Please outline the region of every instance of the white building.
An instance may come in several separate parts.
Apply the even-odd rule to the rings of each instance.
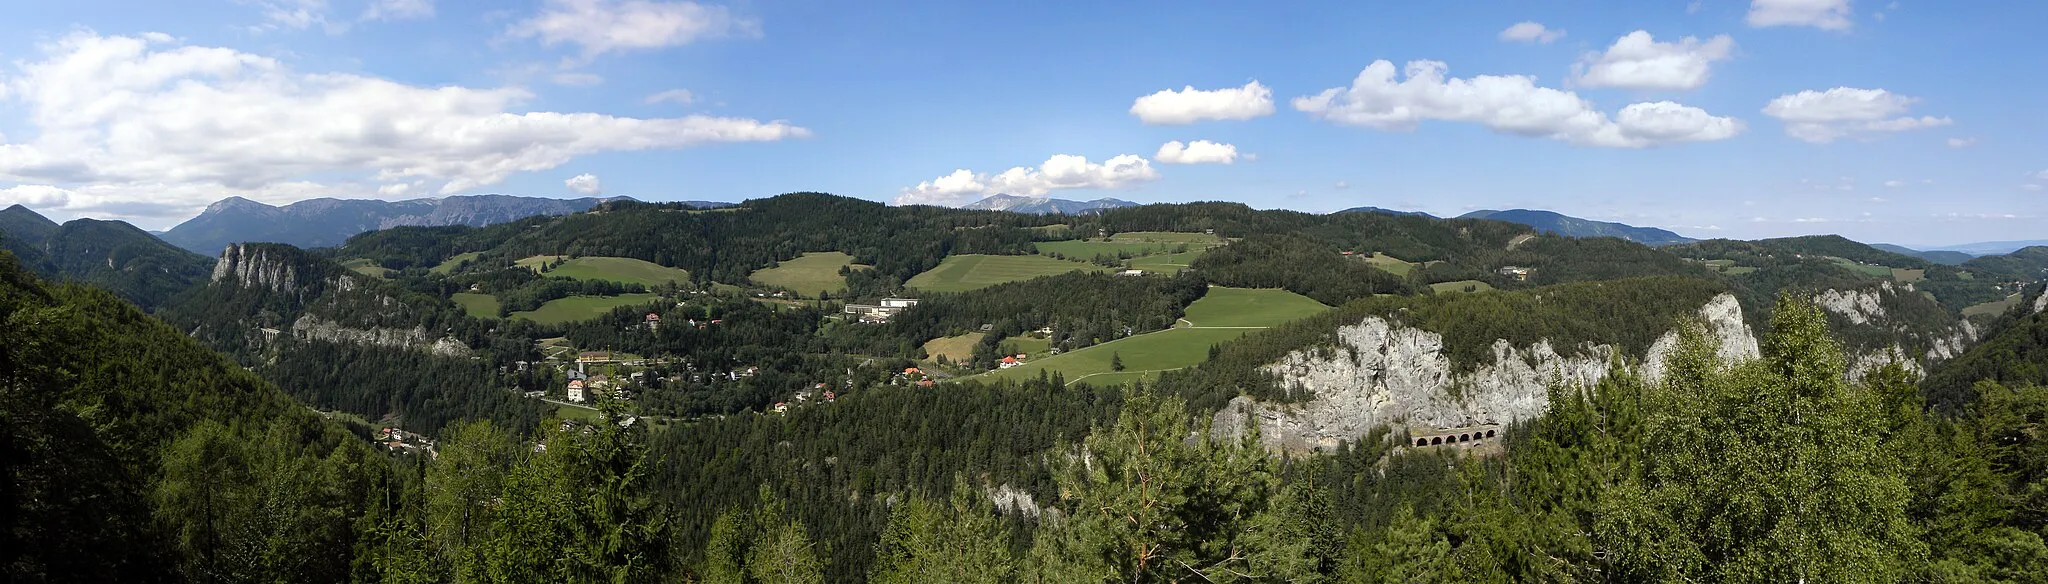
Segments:
[[[585,381],[578,379],[568,381],[567,398],[570,402],[577,403],[582,403],[587,401],[587,397],[585,387]]]

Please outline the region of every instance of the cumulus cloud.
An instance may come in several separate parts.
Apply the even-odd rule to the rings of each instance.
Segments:
[[[1728,35],[1718,35],[1704,42],[1689,36],[1674,42],[1657,42],[1649,32],[1638,30],[1618,38],[1604,53],[1588,54],[1574,66],[1577,83],[1590,87],[1615,87],[1633,89],[1672,90],[1691,90],[1704,86],[1708,80],[1713,62],[1730,59],[1735,44]]]
[[[543,45],[573,44],[579,46],[587,58],[610,52],[662,48],[686,45],[699,40],[732,37],[758,37],[761,33],[758,21],[733,14],[728,8],[688,1],[620,0],[547,0],[545,8],[537,15],[514,24],[506,33],[513,37],[538,39]]]
[[[2022,189],[2030,191],[2039,191],[2043,189],[2043,185],[2030,183],[2022,185]]]
[[[1850,0],[1753,0],[1747,15],[1747,23],[1753,27],[1796,26],[1807,26],[1828,30],[1846,30],[1852,27]]]
[[[1154,159],[1161,163],[1172,164],[1233,164],[1238,157],[1238,152],[1234,145],[1203,140],[1197,140],[1184,144],[1180,141],[1170,141],[1162,145],[1155,154]]]
[[[1904,182],[1897,180],[1889,180],[1882,184],[1887,187],[1895,188],[1903,186]]]
[[[1743,123],[1731,117],[1714,116],[1701,109],[1668,101],[1632,104],[1623,108],[1612,118],[1572,92],[1537,86],[1531,76],[1477,76],[1467,79],[1446,77],[1447,65],[1436,61],[1410,61],[1405,70],[1407,79],[1398,81],[1394,64],[1380,59],[1365,68],[1348,87],[1330,88],[1317,95],[1294,98],[1293,107],[1315,118],[1338,124],[1390,131],[1412,131],[1424,120],[1476,123],[1502,133],[1559,140],[1585,146],[1637,148],[1684,142],[1711,141],[1730,138],[1743,131]]]
[[[435,8],[433,0],[373,0],[365,10],[362,16],[362,20],[410,20],[432,18],[435,14]]]
[[[330,24],[327,17],[328,9],[327,0],[246,0],[243,4],[251,4],[262,13],[265,22],[252,28],[257,31],[292,30],[302,30],[317,25],[340,26]],[[334,32],[339,32],[341,28],[336,28]]]
[[[420,87],[354,74],[297,72],[277,60],[226,48],[177,45],[159,34],[140,38],[77,33],[39,47],[40,56],[15,62],[14,71],[0,74],[10,100],[20,103],[34,136],[0,143],[0,181],[59,186],[92,205],[164,203],[186,213],[228,194],[273,201],[319,196],[358,196],[373,189],[451,194],[498,182],[515,173],[552,169],[580,156],[602,152],[677,148],[721,142],[771,141],[808,136],[808,130],[785,122],[708,116],[639,119],[600,114],[526,111],[519,107],[531,94],[519,88]]]
[[[1334,183],[1334,188],[1339,189],[1348,189],[1350,185],[1349,185],[1348,181],[1340,180]]]
[[[593,174],[583,173],[566,180],[564,184],[571,191],[582,194],[595,196],[603,193],[600,179]]]
[[[666,102],[682,105],[690,105],[696,100],[692,92],[686,89],[672,89],[650,95],[644,99],[644,103],[651,105]]]
[[[1015,167],[997,174],[980,174],[964,169],[903,189],[894,202],[899,205],[956,205],[970,202],[968,198],[1000,193],[1028,196],[1039,196],[1055,190],[1076,189],[1116,189],[1158,179],[1159,175],[1146,158],[1130,154],[1115,156],[1098,164],[1076,155],[1058,154],[1037,167]]]
[[[1946,144],[1952,148],[1963,148],[1973,145],[1977,142],[1977,138],[1973,137],[1967,138],[1952,138],[1947,139]]]
[[[1211,90],[1198,90],[1188,85],[1181,91],[1163,90],[1136,99],[1129,111],[1146,124],[1187,124],[1205,120],[1247,120],[1272,114],[1275,110],[1270,89],[1255,80],[1242,87]]]
[[[1547,44],[1566,36],[1566,31],[1558,29],[1549,29],[1543,24],[1531,21],[1526,21],[1515,24],[1500,32],[1498,38],[1503,41],[1533,42],[1534,43]]]
[[[1827,143],[1852,134],[1876,132],[1895,132],[1951,125],[1953,121],[1946,117],[1925,116],[1917,117],[1903,115],[1917,99],[1892,93],[1885,90],[1837,87],[1825,91],[1805,90],[1795,94],[1782,95],[1768,103],[1762,113],[1785,122],[1787,134],[1797,139],[1814,143]],[[1950,146],[1959,146],[1952,140]]]

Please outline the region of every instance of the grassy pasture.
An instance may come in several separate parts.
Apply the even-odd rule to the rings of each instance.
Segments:
[[[667,267],[638,259],[609,257],[581,257],[573,259],[544,274],[550,276],[568,277],[583,280],[601,280],[648,286],[655,286],[671,282],[690,282],[690,274],[685,270]]]
[[[538,310],[512,313],[511,318],[522,318],[542,324],[558,324],[588,320],[602,315],[617,307],[651,303],[659,297],[653,294],[627,294],[616,296],[605,297],[587,296],[577,296],[555,300],[544,304]]]
[[[430,269],[431,273],[442,274],[446,274],[450,273],[464,262],[476,259],[481,254],[478,252],[468,252],[453,256],[435,267]]]
[[[495,319],[499,317],[500,303],[493,295],[465,292],[452,294],[451,298],[455,303],[462,307],[468,315],[477,318]]]
[[[1040,371],[1062,373],[1068,381],[1086,380],[1092,383],[1119,382],[1195,365],[1206,359],[1211,346],[1232,341],[1262,328],[1273,326],[1314,314],[1328,308],[1312,300],[1284,290],[1268,289],[1244,289],[1215,287],[1187,309],[1187,320],[1195,325],[1128,337],[1058,355],[1034,359],[1022,366],[975,376],[969,379],[1023,379],[1036,377]],[[1121,359],[1125,371],[1112,371],[1112,358]]]
[[[1908,283],[1921,281],[1925,279],[1925,269],[1912,269],[1894,268],[1890,270],[1890,274],[1893,279],[1901,283]]]
[[[1472,287],[1474,292],[1481,292],[1490,291],[1495,288],[1484,282],[1475,280],[1457,281],[1436,283],[1429,286],[1437,294],[1465,292],[1468,286]]]
[[[1188,267],[1196,259],[1209,250],[1205,249],[1196,249],[1186,252],[1144,256],[1130,260],[1131,268],[1154,272],[1168,274],[1176,273]]]
[[[915,276],[905,284],[909,287],[930,292],[957,292],[973,290],[997,284],[1065,273],[1079,270],[1102,271],[1101,267],[1081,262],[1054,259],[1035,255],[1004,256],[971,254],[946,257],[939,266]]]
[[[1399,276],[1405,277],[1415,269],[1416,264],[1386,254],[1382,252],[1375,252],[1369,256],[1357,256],[1374,267]]]
[[[1960,312],[1965,316],[1989,315],[1997,316],[2003,313],[2021,300],[2021,294],[2013,294],[2001,300],[1977,304],[1965,308]]]
[[[377,265],[368,259],[359,258],[349,260],[340,264],[344,267],[357,273],[369,276],[381,278],[385,277],[391,270]]]
[[[868,267],[852,264],[853,256],[840,252],[810,252],[790,260],[780,262],[778,266],[755,271],[748,278],[762,285],[781,287],[794,291],[800,296],[813,297],[820,291],[839,293],[846,291],[845,278],[838,273],[841,267],[853,265],[860,270]]]
[[[1115,242],[1133,242],[1200,245],[1219,245],[1225,242],[1220,237],[1203,233],[1175,232],[1128,232],[1112,235],[1110,239]]]
[[[926,342],[923,347],[928,356],[935,360],[942,355],[952,362],[959,362],[971,358],[973,349],[983,339],[984,333],[975,332],[957,336],[936,338]]]

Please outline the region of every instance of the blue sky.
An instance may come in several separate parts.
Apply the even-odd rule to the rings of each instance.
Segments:
[[[278,204],[316,196],[403,198],[490,192],[539,196],[626,195],[647,200],[736,200],[810,189],[891,202],[965,203],[994,192],[1157,202],[1220,200],[1317,212],[1367,205],[1453,214],[1481,208],[1533,207],[1720,238],[1839,233],[1861,240],[1921,244],[2048,237],[2048,116],[2041,112],[2048,48],[2033,28],[2048,19],[2048,3],[1845,0],[1383,3],[1339,2],[1034,3],[609,0],[261,0],[166,3],[75,1],[10,6],[0,37],[0,204],[23,203],[61,219],[93,215],[164,229],[229,194]]]

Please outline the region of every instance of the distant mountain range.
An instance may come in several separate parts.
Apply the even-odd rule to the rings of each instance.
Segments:
[[[1934,250],[1924,251],[1891,244],[1869,244],[1873,248],[1916,258],[1939,264],[1952,265],[1960,265],[1976,257],[1976,254],[1947,250]]]
[[[19,204],[0,210],[0,248],[13,253],[24,266],[48,279],[89,283],[103,287],[145,308],[153,309],[209,276],[211,259],[177,248],[126,222],[78,219],[60,225]]]
[[[2021,240],[2019,241],[2003,241],[1981,242],[1952,245],[1928,247],[1925,251],[1949,251],[1960,252],[1976,256],[2005,255],[2029,247],[2048,246],[2048,240]]]
[[[562,199],[497,195],[477,195],[392,201],[324,198],[305,200],[280,207],[232,197],[213,203],[202,214],[163,233],[162,239],[185,249],[210,256],[219,253],[227,244],[243,242],[276,242],[307,248],[341,245],[350,237],[363,232],[403,226],[488,225],[539,215],[563,215],[584,211],[610,200],[632,200],[626,197]],[[723,207],[731,204],[696,201],[684,202],[699,207]]]
[[[1336,213],[1377,213],[1400,216],[1410,216],[1430,218],[1438,218],[1433,215],[1427,213],[1414,211],[1401,211],[1369,206],[1362,206],[1341,210]]]
[[[1028,197],[1003,194],[997,194],[963,206],[962,209],[1042,214],[1079,214],[1095,212],[1105,209],[1137,206],[1137,203],[1113,198],[1105,198],[1088,201],[1078,201],[1041,197]]]
[[[1551,211],[1520,209],[1502,211],[1490,210],[1476,211],[1459,216],[1463,219],[1487,219],[1523,224],[1534,228],[1541,232],[1572,237],[1615,237],[1653,246],[1659,246],[1697,241],[1664,229],[1632,226],[1620,223],[1596,221],[1567,216]]]

